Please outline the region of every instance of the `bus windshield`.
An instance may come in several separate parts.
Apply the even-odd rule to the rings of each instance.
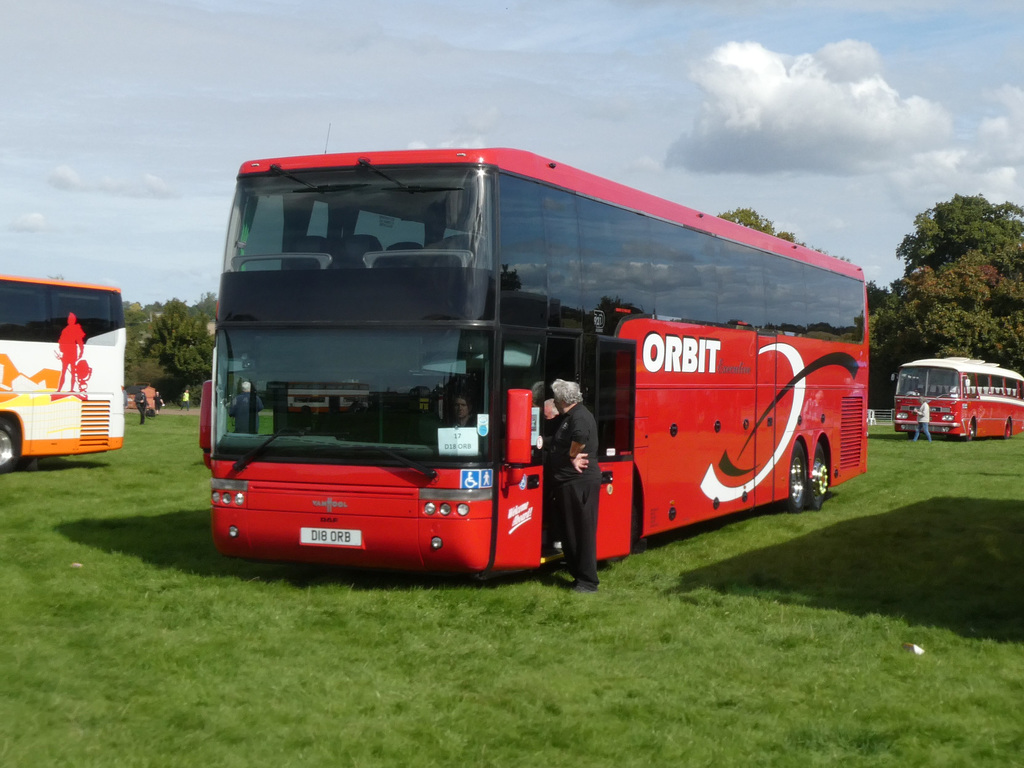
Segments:
[[[929,397],[956,396],[958,391],[959,372],[950,369],[915,366],[902,368],[899,375],[896,396],[916,396]]]
[[[483,461],[491,457],[491,427],[488,410],[491,369],[491,335],[484,331],[443,328],[409,330],[407,329],[222,329],[218,334],[216,454],[222,457],[242,456],[258,448],[260,460],[386,464],[415,462]]]
[[[290,170],[240,178],[230,221],[220,299],[220,319],[252,321],[362,320],[413,321],[446,319],[493,320],[495,281],[491,192],[494,175],[474,167],[389,167],[385,170],[358,166],[328,170]]]

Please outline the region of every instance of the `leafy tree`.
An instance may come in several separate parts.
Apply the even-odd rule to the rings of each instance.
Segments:
[[[915,270],[926,267],[936,270],[961,258],[971,251],[979,251],[991,257],[999,253],[1010,253],[1019,257],[1021,243],[1024,238],[1024,208],[1009,202],[997,205],[992,204],[983,195],[969,196],[956,195],[949,201],[939,204],[915,217],[915,231],[905,237],[897,249],[896,256],[905,262],[905,275],[910,276]]]
[[[214,338],[208,333],[206,317],[193,315],[183,301],[174,299],[164,304],[162,313],[151,322],[151,334],[146,345],[147,353],[157,359],[167,372],[170,379],[167,391],[173,396],[187,387],[196,387],[210,375]]]
[[[190,313],[194,315],[204,317],[207,322],[212,321],[216,318],[217,298],[217,294],[210,292],[206,292],[200,298],[190,309]]]
[[[956,196],[915,217],[915,231],[904,238],[896,253],[906,264],[904,278],[893,282],[888,291],[868,283],[871,342],[871,408],[891,407],[892,388],[888,376],[905,362],[924,357],[963,356],[986,360],[1018,371],[1024,368],[1024,208],[1011,203],[992,205],[982,196]]]
[[[738,208],[718,215],[718,217],[791,242],[797,243],[794,233],[776,230],[773,222],[762,216],[751,208]]]

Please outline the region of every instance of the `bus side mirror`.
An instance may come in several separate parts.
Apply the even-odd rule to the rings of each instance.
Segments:
[[[212,427],[213,383],[209,379],[203,383],[202,388],[200,408],[199,437],[199,444],[204,453],[204,459],[209,466],[209,460],[212,444],[212,437],[211,433]]]
[[[530,463],[532,451],[532,427],[531,423],[532,407],[532,390],[520,389],[512,389],[507,392],[506,424],[504,452],[505,456],[505,463],[512,468],[518,468],[521,475],[521,468]]]

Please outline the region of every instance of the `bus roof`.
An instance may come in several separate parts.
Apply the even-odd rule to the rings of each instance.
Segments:
[[[17,282],[43,285],[66,286],[95,290],[110,291],[120,293],[120,289],[114,286],[83,283],[76,282],[59,279],[48,279],[6,275],[0,274],[0,281]]]
[[[970,374],[993,374],[1024,381],[1024,376],[1012,370],[1001,368],[997,364],[963,357],[952,357],[948,358],[938,358],[922,359],[902,364],[900,369],[908,367],[932,367],[949,369]]]
[[[467,148],[326,154],[275,158],[248,161],[241,166],[239,176],[267,173],[274,164],[285,170],[324,170],[356,166],[367,161],[376,166],[420,164],[467,164],[492,166],[653,216],[684,225],[710,234],[794,259],[863,281],[863,270],[851,263],[758,231],[684,206],[522,150],[503,148]]]

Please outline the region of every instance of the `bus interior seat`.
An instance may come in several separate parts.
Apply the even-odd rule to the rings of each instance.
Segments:
[[[364,254],[371,251],[378,251],[382,248],[379,239],[372,235],[366,234],[357,234],[347,236],[342,240],[340,249],[336,252],[332,251],[332,261],[330,265],[332,269],[359,268],[366,266],[363,260]]]
[[[326,238],[322,236],[306,235],[296,239],[293,247],[289,249],[290,252],[301,253],[327,253],[326,242]]]
[[[415,250],[420,249],[424,246],[416,242],[412,241],[400,241],[387,246],[387,251],[404,250]]]
[[[442,250],[431,248],[418,248],[407,250],[373,251],[366,254],[365,259],[367,267],[377,268],[465,268],[472,262],[472,255],[469,251],[461,250]]]
[[[321,269],[327,260],[326,238],[322,236],[305,235],[296,239],[291,248],[282,257],[280,270],[312,270]]]

